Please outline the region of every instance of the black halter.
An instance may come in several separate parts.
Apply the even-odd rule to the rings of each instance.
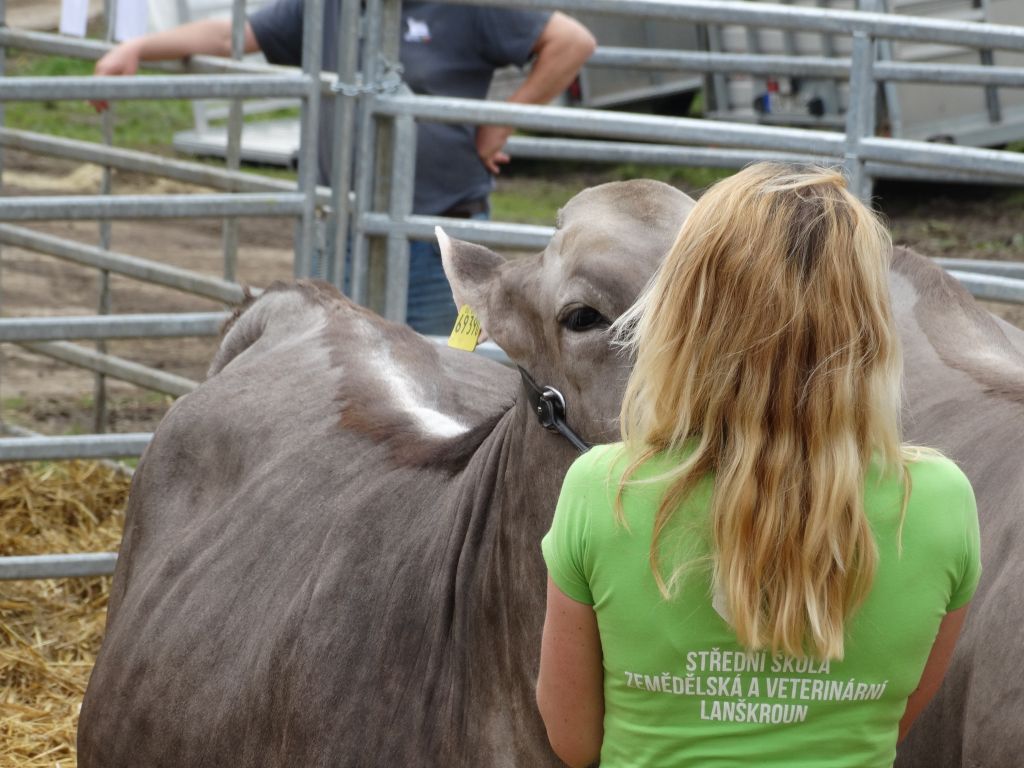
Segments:
[[[566,411],[565,399],[561,392],[550,386],[540,387],[522,367],[517,366],[526,390],[528,400],[542,427],[550,431],[557,432],[567,439],[581,454],[587,452],[592,446],[586,442],[569,426],[565,419]]]

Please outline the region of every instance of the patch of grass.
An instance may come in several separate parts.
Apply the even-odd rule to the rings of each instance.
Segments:
[[[192,127],[192,107],[188,101],[176,100],[165,101],[147,100],[143,101],[122,101],[115,106],[114,142],[116,146],[169,153],[174,133]],[[79,140],[102,141],[102,117],[85,100],[64,100],[60,101],[13,102],[6,105],[5,122],[8,127],[32,131]],[[11,76],[41,77],[62,76],[85,76],[92,73],[93,65],[91,61],[55,56],[42,56],[22,53],[9,59],[7,73]]]
[[[625,180],[637,178],[649,178],[661,181],[681,189],[689,194],[696,196],[713,184],[736,173],[736,169],[675,166],[657,166],[633,164],[618,165],[612,169],[612,177],[617,180]]]
[[[4,398],[0,407],[4,410],[19,410],[24,409],[27,405],[27,401],[24,397],[18,396],[14,396],[12,397]]]
[[[246,122],[254,122],[276,120],[300,120],[300,110],[297,106],[293,108],[283,108],[270,111],[251,114],[246,118]]]
[[[570,177],[565,180],[554,181],[545,179],[529,178],[510,179],[499,182],[498,188],[491,196],[492,216],[495,220],[528,224],[553,225],[558,209],[583,187]]]
[[[174,134],[193,127],[192,102],[185,100],[141,100],[119,102],[114,107],[114,146],[172,156],[179,156],[172,146]],[[71,139],[96,142],[102,141],[102,115],[83,99],[66,101],[12,102],[5,106],[5,127],[37,132]],[[47,77],[52,76],[86,76],[92,74],[93,62],[58,56],[44,56],[21,53],[8,59],[7,74],[13,76]],[[296,180],[296,172],[285,167],[246,165],[244,170],[268,177],[292,181]],[[285,108],[247,118],[247,122],[252,121],[298,117],[298,109]],[[193,161],[223,167],[225,162],[220,158],[193,157]]]
[[[703,89],[699,89],[694,95],[690,103],[687,116],[696,118],[703,117],[704,113],[704,101],[705,101]]]
[[[495,220],[530,224],[553,225],[558,209],[584,188],[611,181],[621,181],[642,178],[651,178],[674,186],[696,197],[714,183],[735,173],[734,169],[696,168],[631,164],[601,167],[590,166],[583,168],[576,166],[564,168],[559,164],[552,164],[542,177],[538,175],[541,166],[533,166],[530,173],[499,179],[497,190],[491,194],[492,215]]]
[[[999,205],[1020,209],[1024,209],[1024,190],[1007,190],[1001,194],[999,201]],[[1024,151],[1023,147],[1021,151]]]
[[[171,153],[173,134],[193,127],[192,110],[190,102],[178,100],[174,101],[149,101],[123,102],[115,106],[115,120],[114,143],[119,146]]]
[[[267,165],[260,165],[248,163],[243,163],[243,170],[247,172],[256,174],[272,178],[296,182],[297,180],[297,174],[295,170],[281,166]],[[212,165],[223,167],[224,165],[223,160],[212,158],[194,158],[195,160],[208,162]]]
[[[126,409],[157,406],[168,407],[174,402],[175,397],[163,393],[141,389],[129,395],[107,394],[107,409]],[[80,394],[71,400],[78,409],[91,411],[95,403],[94,394],[91,392]]]

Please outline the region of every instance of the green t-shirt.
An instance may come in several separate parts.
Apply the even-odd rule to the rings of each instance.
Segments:
[[[930,456],[910,465],[912,486],[899,555],[897,539],[902,493],[900,482],[869,472],[865,488],[865,506],[879,550],[879,566],[869,595],[847,625],[845,658],[829,663],[744,653],[730,627],[713,608],[708,567],[689,570],[673,600],[662,599],[651,573],[648,556],[654,514],[665,487],[660,483],[628,487],[622,498],[627,528],[615,522],[614,497],[627,464],[621,444],[594,448],[574,463],[565,479],[551,529],[541,544],[552,580],[570,598],[594,606],[603,650],[605,711],[601,768],[755,766],[880,768],[893,765],[899,722],[909,695],[916,687],[944,614],[969,602],[980,576],[979,532],[974,497],[968,480],[950,460]],[[708,554],[707,519],[712,484],[709,478],[695,489],[663,535],[664,549],[689,558]],[[671,459],[662,455],[641,468],[636,478],[649,478],[669,467]]]

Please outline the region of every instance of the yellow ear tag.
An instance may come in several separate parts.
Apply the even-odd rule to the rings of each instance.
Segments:
[[[447,346],[471,352],[475,350],[482,330],[480,321],[469,305],[462,305],[448,341]]]

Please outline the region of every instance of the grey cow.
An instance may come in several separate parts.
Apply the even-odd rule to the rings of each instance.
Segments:
[[[576,453],[567,442],[537,426],[516,373],[472,355],[440,348],[349,303],[321,284],[273,288],[233,323],[202,387],[173,406],[138,469],[111,599],[107,635],[83,705],[79,733],[80,766],[537,766],[556,765],[532,701],[545,590],[539,541],[548,524],[562,476]],[[1019,507],[1024,489],[1024,333],[998,324],[952,282],[918,255],[898,252],[892,280],[908,362],[908,437],[946,450],[970,474],[979,498],[986,572],[949,680],[900,753],[903,766],[1011,766],[1024,750],[1024,697],[1016,683],[1024,607],[1015,590],[1024,579]],[[478,309],[491,336],[538,380],[565,392],[571,424],[591,441],[614,439],[619,399],[627,370],[608,345],[607,324],[636,298],[693,203],[685,195],[657,182],[628,182],[587,189],[562,209],[556,236],[538,257],[506,263],[485,248],[455,241],[446,243],[446,264],[457,294]]]
[[[107,632],[84,702],[79,727],[79,763],[82,768],[237,766],[558,766],[549,748],[533,697],[543,616],[545,571],[539,548],[564,474],[576,453],[568,443],[539,426],[521,393],[518,373],[479,356],[435,346],[415,333],[360,309],[322,283],[273,288],[239,316],[226,334],[206,382],[171,408],[137,469],[110,603]],[[570,423],[593,441],[615,439],[618,402],[627,371],[606,344],[606,324],[634,302],[693,204],[680,191],[653,181],[600,186],[577,195],[561,212],[558,232],[542,254],[508,264],[479,246],[451,242],[446,257],[457,291],[480,309],[489,333],[540,382],[556,386],[568,397]]]
[[[1024,765],[1024,687],[1020,681],[1024,664],[1024,467],[1024,332],[999,320],[981,308],[959,284],[926,259],[906,249],[897,249],[889,282],[905,356],[904,427],[908,441],[939,448],[958,463],[972,482],[978,503],[984,573],[972,604],[950,669],[940,691],[901,746],[896,765],[900,768],[1013,768]]]

